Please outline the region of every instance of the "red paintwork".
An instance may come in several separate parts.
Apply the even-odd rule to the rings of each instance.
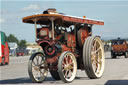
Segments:
[[[116,44],[112,45],[113,51],[116,52],[126,52],[128,49],[128,45],[126,41],[124,41],[123,44]]]
[[[72,64],[73,60],[72,62],[71,56],[66,56],[65,58],[64,56],[63,66],[68,63],[68,64]]]
[[[9,52],[8,43],[6,41],[4,51],[5,60],[5,63],[8,63],[9,65]]]
[[[52,45],[56,42],[51,41],[50,43],[48,40],[39,40],[36,42],[40,45],[43,43],[49,43],[47,44]]]
[[[75,49],[67,47],[66,45],[61,45],[62,49],[62,52],[67,51],[74,52],[75,50]]]
[[[80,29],[81,34],[80,32],[81,38],[80,37],[81,41],[82,47],[83,45],[85,40],[89,35],[89,33],[87,29]]]
[[[24,56],[24,53],[23,52],[19,52],[18,51],[17,56]]]
[[[67,34],[67,39],[68,37],[67,42],[67,46],[70,47],[76,47],[76,42],[75,35],[73,34]]]
[[[2,59],[4,56],[5,60],[4,58],[4,63],[2,64],[4,64],[8,63],[9,65],[9,52],[8,43],[6,41],[5,46],[3,45],[1,45],[2,52],[1,50],[2,54],[2,57],[0,57],[0,63],[2,63]]]
[[[49,55],[53,55],[55,52],[55,47],[52,46],[53,50],[52,52],[48,52],[47,50],[49,45],[48,44],[45,48],[47,54]]]
[[[114,45],[112,46],[115,53],[116,52],[122,52],[123,50],[123,52],[127,51],[127,44],[125,45],[126,44],[123,44],[119,45]]]
[[[56,53],[58,54],[52,58],[48,58],[46,59],[47,63],[54,63],[58,60],[58,56],[60,56],[60,53]]]
[[[3,45],[1,45],[2,52],[1,50],[2,56],[4,56],[4,50],[5,46]]]
[[[58,35],[57,37],[56,35],[56,40],[57,40],[61,39],[62,35]]]
[[[0,63],[2,63],[2,58],[4,55],[4,45],[1,45],[1,55],[3,56],[0,56]]]
[[[104,22],[100,21],[97,21],[88,19],[84,18],[86,19],[80,18],[69,16],[63,16],[63,20],[72,22],[85,23],[91,24],[104,25]]]
[[[50,58],[47,57],[46,61],[48,62],[46,63],[55,63],[58,59],[58,58],[61,54],[62,52],[67,51],[71,51],[69,52],[75,53],[76,43],[76,39],[75,34],[69,33],[68,33],[65,35],[67,39],[66,38],[67,42],[66,41],[67,44],[60,43],[62,44],[60,44],[62,49],[61,48],[61,53],[57,53],[56,55]],[[52,52],[48,52],[47,50],[48,46],[54,46],[58,41],[60,39],[64,36],[62,35],[57,35],[55,36],[55,40],[54,41],[49,39],[49,29],[47,28],[41,28],[38,30],[43,30],[47,31],[47,36],[46,37],[42,36],[37,42],[41,47],[42,45],[43,50],[45,50],[46,54],[50,55],[54,55],[54,54],[56,50],[56,47],[55,50],[54,48]],[[80,29],[81,33],[81,38],[82,44],[83,44],[85,40],[89,35],[88,30],[84,28],[82,28]],[[77,57],[80,55],[73,54]]]

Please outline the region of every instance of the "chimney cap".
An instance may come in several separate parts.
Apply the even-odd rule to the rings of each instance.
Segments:
[[[42,13],[45,14],[56,13],[57,13],[55,8],[50,8],[46,10]]]

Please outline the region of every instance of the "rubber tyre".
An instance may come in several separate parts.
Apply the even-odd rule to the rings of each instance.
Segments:
[[[85,71],[87,75],[90,79],[96,79],[102,77],[103,73],[104,73],[105,61],[104,54],[104,50],[101,39],[99,37],[91,36],[87,38],[84,43],[83,50],[83,62]],[[103,64],[95,69],[99,69],[100,66],[100,70],[97,74],[94,70],[93,67],[92,58],[93,58],[91,53],[93,53],[93,51],[92,51],[94,40],[96,43],[96,40],[99,45],[101,47],[99,47],[101,51],[97,51],[100,52],[101,52],[100,55],[100,57],[98,56],[97,60],[98,59],[101,57],[101,59],[102,63],[100,64]],[[99,46],[97,45],[95,45],[97,46]]]
[[[116,56],[114,52],[111,52],[111,58],[114,59],[116,58]]]
[[[69,52],[70,51],[67,51],[63,52],[59,58],[58,67],[58,72],[60,77],[63,82],[68,83],[72,82],[75,78],[77,71],[77,64],[76,59],[73,53]],[[65,78],[65,76],[63,72],[63,67],[62,66],[64,62],[65,56],[67,55],[71,55],[72,57],[72,62],[74,62],[68,65],[74,64],[73,65],[73,71],[71,77],[69,79]],[[68,72],[64,72],[68,74],[66,76],[70,75],[69,74]],[[65,63],[64,68],[66,68],[66,64]],[[65,61],[66,63],[66,60]],[[66,69],[66,71],[67,71],[67,70]]]
[[[114,52],[111,52],[111,57],[112,59],[116,58],[116,56]]]
[[[114,54],[112,58],[113,59],[117,58],[118,57]]]
[[[60,80],[60,78],[59,74],[57,70],[50,70],[50,73],[52,77],[56,80]]]
[[[128,52],[125,53],[125,58],[128,58]]]
[[[44,81],[45,77],[47,76],[48,70],[49,69],[45,69],[44,73],[45,71],[45,75],[42,75],[44,76],[39,78],[41,79],[36,79],[33,74],[32,69],[32,64],[34,60],[37,55],[41,55],[43,60],[44,58],[44,57],[43,53],[39,52],[38,53],[34,53],[30,58],[28,64],[28,72],[29,76],[32,81],[32,82],[36,83],[40,83]],[[45,60],[44,63],[46,63],[46,67],[47,65],[46,61]],[[41,69],[40,72],[41,74]],[[37,66],[38,66],[38,65],[37,64]]]

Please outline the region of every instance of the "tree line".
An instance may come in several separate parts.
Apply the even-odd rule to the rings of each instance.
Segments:
[[[6,39],[8,43],[15,42],[17,43],[18,47],[25,47],[26,49],[27,44],[26,46],[27,41],[25,40],[17,40],[19,39],[12,34],[8,35],[10,36],[6,36]]]

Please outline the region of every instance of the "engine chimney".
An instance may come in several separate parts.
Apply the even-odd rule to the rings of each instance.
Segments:
[[[55,8],[50,8],[46,10],[42,13],[45,14],[56,13],[57,13]]]

